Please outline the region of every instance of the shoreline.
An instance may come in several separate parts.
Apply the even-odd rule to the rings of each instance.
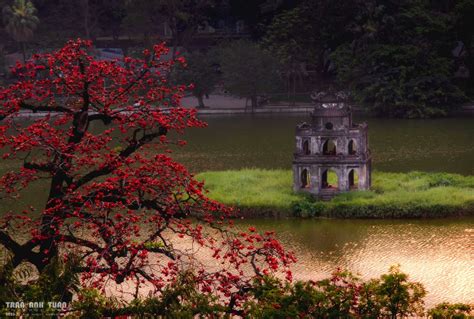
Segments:
[[[196,108],[198,115],[241,115],[246,114],[250,115],[255,114],[309,114],[314,110],[314,106],[308,103],[309,104],[301,104],[292,106],[286,105],[269,105],[254,109],[253,113],[250,109],[243,107],[214,107]],[[451,112],[445,117],[452,117],[463,116],[474,117],[474,105],[466,105],[455,111]],[[62,113],[48,112],[21,111],[18,117],[29,118],[41,118],[50,115],[54,116]],[[352,107],[353,114],[373,116],[377,117],[366,110],[358,107]],[[188,105],[184,108],[194,108]],[[165,111],[168,109],[162,109]]]

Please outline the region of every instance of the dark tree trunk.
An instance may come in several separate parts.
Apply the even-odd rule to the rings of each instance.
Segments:
[[[143,33],[143,37],[144,47],[147,48],[151,48],[152,44],[151,36],[150,35],[148,31],[146,31]]]
[[[177,53],[177,49],[179,44],[179,34],[176,18],[173,18],[171,24],[172,45],[172,59],[175,59]]]
[[[84,23],[84,28],[86,39],[90,39],[90,35],[89,12],[89,1],[87,0],[83,0],[83,5]]]
[[[38,270],[41,272],[51,261],[58,253],[57,235],[61,226],[59,221],[64,219],[60,210],[57,210],[56,206],[61,204],[64,194],[64,189],[65,185],[68,181],[68,176],[66,171],[59,169],[54,173],[51,181],[50,190],[47,203],[45,209],[47,210],[51,209],[50,213],[43,213],[41,221],[41,227],[40,236],[45,239],[40,243],[40,256],[43,257]],[[68,139],[69,145],[75,145],[80,142],[88,128],[88,110],[90,99],[88,92],[88,83],[85,82],[83,94],[83,107],[81,111],[74,114],[72,135]],[[54,161],[61,164],[60,166],[68,167],[72,159],[59,155]],[[80,64],[81,73],[84,73],[84,66]]]
[[[258,106],[258,97],[255,95],[251,97],[251,110],[253,113]]]
[[[198,103],[198,108],[205,108],[204,100],[203,98],[203,94],[199,94],[201,95],[197,95]]]
[[[26,63],[26,46],[24,41],[21,41],[20,44],[23,58],[23,62]]]
[[[54,239],[57,225],[57,221],[55,220],[56,214],[43,214],[41,221],[41,230],[40,234],[42,238],[47,238],[41,242],[40,249],[40,254],[42,258],[40,265],[37,265],[40,272],[49,264],[53,257],[57,255],[58,251],[57,244],[55,238]],[[56,205],[58,200],[62,197],[62,188],[63,178],[61,177],[62,173],[56,173],[53,177],[51,182],[47,205],[45,206],[46,210],[51,209]]]

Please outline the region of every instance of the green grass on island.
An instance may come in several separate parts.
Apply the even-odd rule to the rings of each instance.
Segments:
[[[312,217],[357,218],[406,218],[425,217],[474,216],[474,176],[464,176],[455,174],[418,172],[402,173],[372,172],[372,187],[370,191],[354,191],[337,195],[330,201],[326,202],[320,201],[308,195],[292,193],[292,172],[288,170],[277,170],[245,169],[243,170],[203,172],[197,175],[198,179],[204,181],[209,197],[225,204],[238,207],[244,216],[289,216]]]

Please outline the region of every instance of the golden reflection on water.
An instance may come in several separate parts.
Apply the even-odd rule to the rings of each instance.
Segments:
[[[295,279],[318,279],[325,278],[338,267],[357,273],[364,279],[375,278],[388,271],[389,265],[400,264],[403,271],[409,274],[411,279],[422,283],[428,291],[426,299],[428,307],[443,301],[454,302],[474,302],[474,218],[459,220],[383,221],[337,220],[246,220],[237,222],[238,229],[245,229],[250,225],[257,225],[260,230],[274,229],[286,248],[294,251],[298,259],[298,263],[293,268]]]

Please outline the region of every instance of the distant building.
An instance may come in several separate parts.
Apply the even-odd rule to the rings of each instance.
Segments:
[[[358,189],[369,189],[371,184],[371,156],[368,147],[368,127],[366,123],[358,125],[353,123],[350,105],[346,103],[347,97],[341,92],[333,94],[323,92],[311,95],[316,106],[311,114],[311,123],[300,123],[296,129],[296,150],[293,163],[294,187],[294,192],[306,192],[315,195],[324,200],[328,200],[338,193]]]

